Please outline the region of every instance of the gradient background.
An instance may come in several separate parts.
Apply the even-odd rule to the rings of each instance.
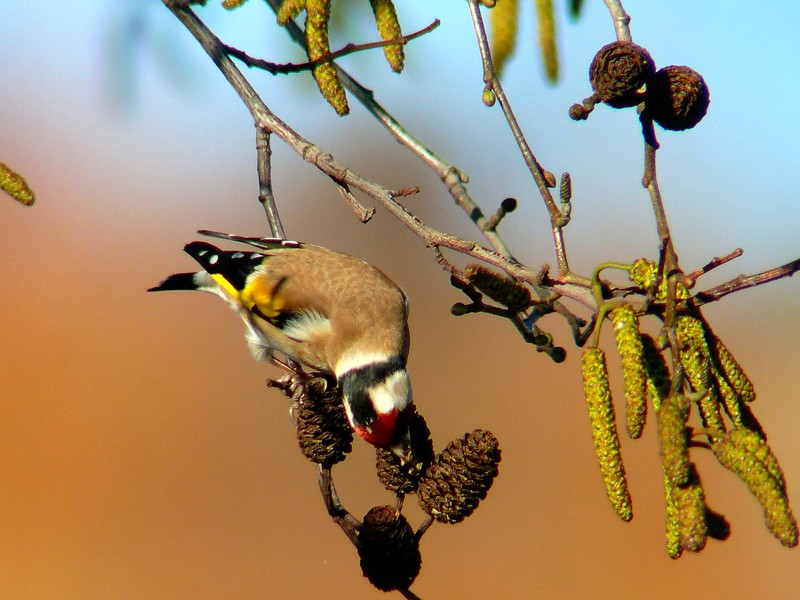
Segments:
[[[143,293],[167,274],[193,268],[180,249],[202,227],[255,235],[266,231],[257,193],[251,119],[212,64],[160,2],[121,0],[71,2],[5,0],[0,7],[0,159],[24,174],[39,196],[33,210],[2,199],[0,391],[0,597],[12,599],[199,598],[379,598],[361,574],[355,551],[324,512],[312,467],[297,451],[284,397],[263,387],[273,371],[250,360],[236,316],[210,297]],[[328,180],[275,142],[275,187],[288,235],[360,255],[380,266],[407,290],[412,302],[412,373],[418,406],[431,425],[438,448],[476,426],[491,429],[503,444],[501,475],[478,513],[459,526],[434,526],[422,540],[423,570],[413,588],[421,597],[706,598],[799,597],[800,551],[784,549],[764,528],[761,509],[739,481],[703,452],[696,453],[710,505],[732,521],[732,538],[674,562],[664,554],[662,482],[652,422],[641,441],[622,440],[636,518],[624,525],[610,511],[595,464],[575,353],[558,318],[545,323],[571,351],[567,363],[558,366],[522,343],[510,325],[487,316],[449,317],[448,307],[460,298],[418,239],[381,210],[369,226],[357,223]],[[650,49],[658,65],[689,64],[704,75],[713,95],[709,115],[694,132],[661,134],[660,180],[682,264],[690,270],[741,245],[746,255],[703,280],[703,287],[790,261],[800,255],[796,115],[799,5],[785,0],[736,11],[727,2],[652,1],[626,3],[636,41]],[[586,71],[594,51],[614,36],[607,10],[596,0],[576,25],[557,1],[563,78],[555,89],[544,85],[534,42],[532,7],[525,3],[519,52],[507,71],[507,91],[540,161],[553,172],[570,171],[575,185],[574,217],[565,234],[574,269],[587,274],[597,262],[656,255],[656,238],[646,195],[640,186],[641,143],[634,113],[599,108],[585,124],[568,121],[567,106],[589,94]],[[518,197],[522,206],[501,228],[519,257],[533,265],[554,261],[546,215],[499,113],[482,106],[479,62],[465,2],[399,2],[402,23],[409,32],[440,16],[443,26],[407,49],[407,72],[394,77],[378,51],[342,60],[408,128],[472,176],[471,194],[490,214],[504,196]],[[732,296],[705,312],[757,385],[756,411],[785,470],[797,511],[800,486],[797,280],[786,280]],[[251,76],[272,108],[309,138],[363,174],[392,187],[422,186],[406,204],[430,225],[477,239],[476,233],[437,182],[352,101],[353,115],[339,120],[317,94],[309,76],[275,78],[254,72]],[[299,54],[265,16],[263,3],[253,2],[231,16],[212,5],[199,12],[223,39],[276,61],[300,60]],[[341,499],[357,515],[391,500],[371,472],[372,453],[363,443],[336,473]],[[354,16],[337,35],[373,39]],[[408,515],[416,525],[422,515],[410,498]],[[367,3],[354,3],[368,19]]]

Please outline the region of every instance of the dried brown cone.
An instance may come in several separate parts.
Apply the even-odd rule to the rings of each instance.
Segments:
[[[648,85],[645,114],[651,118],[665,129],[679,131],[695,127],[706,114],[710,100],[709,90],[702,76],[691,68],[684,66],[668,66],[659,70]]]
[[[647,85],[655,70],[655,63],[647,50],[631,42],[613,42],[601,48],[597,53],[592,61],[590,68],[590,81],[593,89],[598,99],[615,108],[623,108],[637,105],[644,100],[644,93],[642,88]]]
[[[427,467],[433,462],[435,455],[430,431],[424,418],[415,409],[414,412],[403,416],[408,419],[407,424],[409,430],[411,459],[402,464],[398,456],[390,450],[382,448],[376,448],[376,468],[379,479],[387,490],[398,495],[404,495],[416,492],[420,480]]]
[[[485,498],[497,474],[501,455],[498,441],[491,432],[484,430],[475,430],[462,438],[452,441],[435,459],[425,472],[419,484],[417,492],[420,504],[425,512],[438,521],[446,523],[458,523],[473,513],[481,500]]]
[[[532,302],[530,292],[526,286],[508,277],[477,263],[472,263],[466,266],[465,273],[470,282],[479,290],[495,301],[506,306],[510,309],[518,312],[530,306]]]
[[[421,565],[421,555],[419,549],[419,540],[406,519],[394,506],[378,506],[372,508],[365,516],[358,533],[357,548],[363,573],[375,587],[383,591],[402,590],[408,589],[418,575]]]
[[[342,461],[352,448],[353,433],[346,416],[339,388],[334,385],[327,385],[323,378],[314,378],[306,386],[307,391],[294,414],[297,426],[298,443],[304,456],[314,463],[330,466]]]

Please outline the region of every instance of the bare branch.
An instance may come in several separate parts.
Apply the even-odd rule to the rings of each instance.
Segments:
[[[374,93],[360,83],[338,65],[334,65],[341,81],[345,88],[356,97],[367,110],[371,114],[388,130],[397,141],[411,151],[425,164],[437,174],[458,206],[464,211],[484,236],[494,251],[504,256],[511,257],[511,252],[496,231],[485,228],[486,218],[481,209],[469,194],[466,188],[469,178],[462,170],[446,161],[417,139],[375,100]],[[302,30],[293,21],[284,27],[296,43],[305,49],[305,37]],[[264,0],[276,13],[280,5],[280,0]]]
[[[272,187],[271,156],[270,132],[264,128],[256,127],[257,168],[259,183],[259,200],[264,208],[270,229],[271,237],[285,239],[285,234],[276,205]]]
[[[296,73],[311,70],[318,65],[331,62],[346,55],[372,49],[395,45],[404,45],[416,38],[431,32],[440,25],[440,21],[436,18],[430,25],[413,33],[390,40],[383,40],[361,44],[349,43],[338,50],[329,52],[316,59],[300,63],[276,63],[252,57],[241,50],[231,46],[223,44],[224,50],[230,55],[240,60],[248,66],[262,69],[274,75]]]
[[[796,272],[800,271],[800,258],[778,267],[753,275],[741,275],[730,281],[705,291],[697,293],[693,299],[693,305],[698,306],[719,300],[729,294],[783,278],[793,276]]]
[[[629,29],[630,17],[625,11],[620,0],[604,0],[605,3],[612,17],[618,41],[632,41],[632,37]]]

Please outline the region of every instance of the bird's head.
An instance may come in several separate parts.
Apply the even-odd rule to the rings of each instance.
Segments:
[[[359,366],[352,367],[348,366],[337,373],[337,378],[342,389],[344,404],[348,420],[355,433],[371,445],[392,450],[401,460],[408,460],[410,451],[408,423],[406,415],[413,410],[410,378],[406,370],[404,360],[399,357],[374,357],[367,360],[359,361]]]

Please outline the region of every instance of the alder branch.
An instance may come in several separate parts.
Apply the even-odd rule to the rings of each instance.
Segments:
[[[374,92],[361,84],[346,71],[334,63],[341,82],[348,91],[353,94],[371,115],[388,130],[397,141],[413,153],[438,176],[455,202],[478,228],[495,252],[508,257],[513,256],[501,237],[495,230],[486,227],[486,218],[482,210],[472,198],[466,188],[469,178],[461,169],[443,159],[414,136],[381,105],[376,101]],[[293,41],[305,49],[306,45],[304,33],[294,21],[290,21],[285,27]],[[277,15],[281,0],[264,0]]]
[[[271,147],[270,132],[264,128],[256,127],[257,168],[259,184],[259,200],[264,208],[272,237],[285,239],[285,234],[276,205],[272,187],[271,164]]]
[[[705,291],[700,292],[693,297],[693,306],[698,306],[719,300],[725,296],[741,290],[750,288],[784,278],[793,276],[796,272],[800,271],[800,259],[796,259],[781,266],[752,275],[741,275],[732,280]]]
[[[363,177],[337,161],[328,153],[304,138],[273,113],[260,97],[247,79],[241,73],[225,50],[225,46],[184,3],[173,0],[161,0],[197,40],[240,97],[252,115],[256,126],[276,135],[306,161],[314,165],[329,176],[339,185],[358,190],[377,201],[389,212],[421,239],[428,248],[445,248],[471,257],[501,269],[519,281],[527,282],[535,288],[541,285],[541,276],[539,272],[525,266],[497,251],[484,247],[473,241],[464,239],[427,226],[395,199],[401,194]],[[590,293],[580,282],[558,281],[558,294],[572,298],[592,308],[594,304]],[[360,217],[363,213],[356,211],[356,215]]]

